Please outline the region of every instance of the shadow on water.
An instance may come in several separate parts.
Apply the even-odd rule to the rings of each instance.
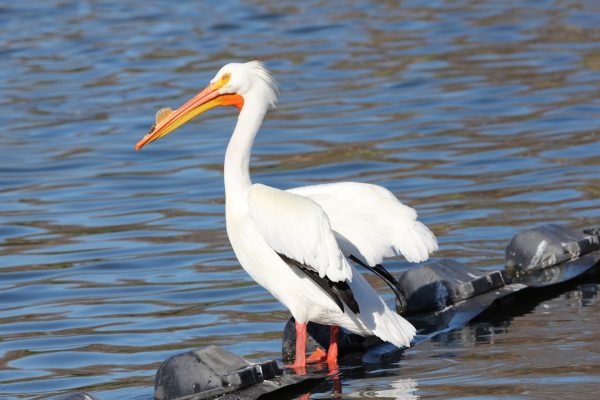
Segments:
[[[475,323],[488,323],[492,325],[499,324],[508,326],[514,318],[521,317],[533,312],[537,306],[544,302],[566,294],[573,295],[579,298],[583,307],[592,303],[598,295],[598,290],[600,282],[600,273],[598,268],[594,268],[579,278],[567,282],[542,289],[531,289],[525,294],[521,294],[517,293],[515,297],[506,302],[499,303],[497,307],[488,309],[472,321]]]
[[[283,188],[323,182],[353,180],[384,185],[419,213],[440,239],[440,256],[485,269],[502,264],[505,241],[518,231],[548,222],[576,227],[597,225],[600,207],[599,185],[600,33],[595,2],[581,0],[526,3],[461,1],[415,2],[358,2],[342,7],[325,1],[308,4],[229,0],[207,4],[199,2],[53,1],[0,4],[1,106],[0,179],[0,398],[41,398],[85,389],[104,399],[151,399],[154,372],[161,361],[176,353],[215,344],[252,359],[279,358],[282,330],[289,313],[243,272],[232,253],[224,230],[222,172],[224,148],[236,118],[230,110],[212,113],[144,152],[133,152],[133,146],[150,126],[156,109],[176,106],[199,90],[226,61],[257,59],[267,62],[281,86],[279,109],[269,115],[256,143],[252,164],[255,181]],[[481,321],[419,345],[377,370],[344,370],[341,383],[345,398],[595,398],[600,374],[598,281],[594,281],[533,305],[513,304],[522,314]],[[314,398],[328,397],[330,393],[316,392]],[[410,266],[400,262],[394,272]]]

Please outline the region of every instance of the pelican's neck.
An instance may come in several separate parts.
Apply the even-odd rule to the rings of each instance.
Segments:
[[[232,207],[245,209],[247,193],[252,183],[250,178],[249,165],[251,150],[255,137],[259,129],[268,107],[255,96],[248,96],[244,98],[244,104],[239,114],[236,126],[234,130],[226,151],[224,167],[224,173],[226,204],[228,211]]]

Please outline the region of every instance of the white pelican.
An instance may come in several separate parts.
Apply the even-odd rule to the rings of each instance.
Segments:
[[[202,113],[217,106],[236,106],[239,110],[238,120],[226,150],[224,169],[227,232],[233,249],[240,263],[249,275],[289,309],[296,322],[296,357],[293,367],[306,366],[306,323],[310,321],[332,326],[326,361],[331,365],[337,365],[337,334],[340,327],[361,335],[374,335],[399,347],[408,347],[415,333],[414,327],[386,305],[379,295],[349,261],[353,260],[361,265],[379,268],[379,276],[387,274],[378,264],[386,257],[402,255],[410,262],[424,261],[437,247],[436,238],[426,226],[417,220],[416,211],[402,204],[388,189],[370,184],[349,182],[326,184],[282,190],[252,182],[249,173],[249,163],[252,145],[266,112],[276,105],[277,88],[270,74],[260,62],[232,63],[222,67],[206,88],[175,111],[165,109],[158,111],[156,124],[146,136],[136,144],[136,150],[166,135]]]

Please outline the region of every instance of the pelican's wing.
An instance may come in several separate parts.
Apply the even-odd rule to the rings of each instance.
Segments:
[[[259,232],[270,247],[278,253],[317,272],[321,278],[326,277],[333,282],[352,281],[352,269],[339,247],[326,214],[319,205],[312,200],[302,196],[259,184],[253,184],[249,190],[248,201],[249,212]]]
[[[371,266],[381,263],[384,258],[402,254],[409,262],[419,262],[427,260],[430,253],[438,249],[437,241],[434,235],[425,225],[418,221],[416,211],[403,204],[388,190],[376,185],[351,182],[338,183],[309,186],[291,189],[287,192],[313,199],[327,215],[340,247],[346,256],[354,256]]]

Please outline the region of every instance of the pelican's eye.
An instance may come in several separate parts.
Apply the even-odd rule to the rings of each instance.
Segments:
[[[231,74],[230,73],[226,73],[222,75],[221,80],[223,84],[225,84],[230,80],[231,76]]]

